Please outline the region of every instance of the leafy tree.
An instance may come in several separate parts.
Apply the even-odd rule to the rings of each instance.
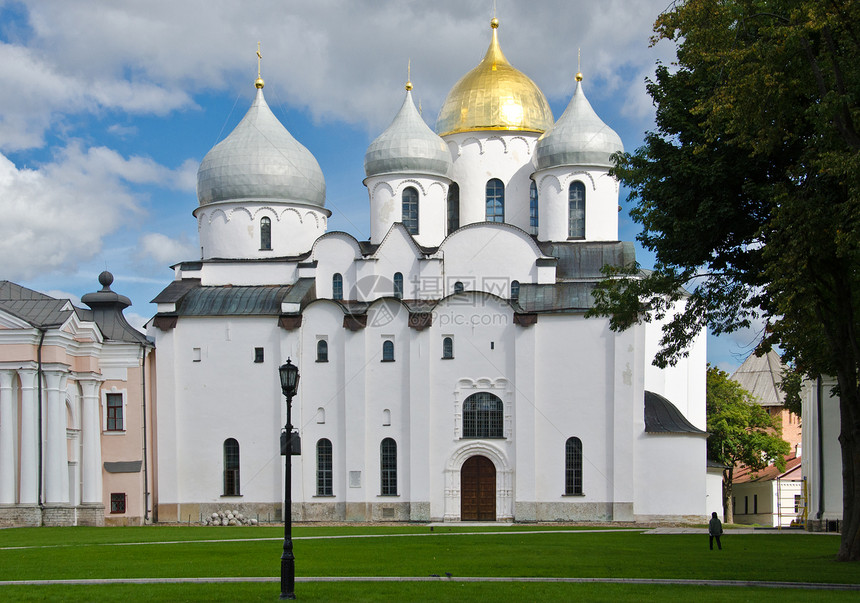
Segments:
[[[657,256],[654,271],[644,275],[636,265],[607,271],[609,277],[597,288],[594,315],[610,315],[613,329],[623,329],[641,320],[668,317],[656,363],[662,367],[682,356],[694,336],[707,326],[717,335],[748,326],[756,315],[767,320],[761,350],[778,343],[784,359],[804,376],[835,375],[840,398],[844,512],[839,560],[860,560],[860,228],[860,0],[691,0],[675,2],[655,23],[655,42],[666,40],[676,45],[677,61],[673,66],[659,65],[648,89],[656,106],[656,127],[633,154],[620,155],[614,173],[629,189],[636,204],[630,215],[643,227],[639,240]],[[683,312],[668,313],[681,301]]]
[[[754,471],[765,469],[772,460],[781,472],[785,469],[785,455],[790,452],[790,445],[781,438],[782,429],[779,418],[770,416],[764,408],[755,402],[747,391],[729,377],[727,373],[714,367],[709,367],[707,373],[707,406],[708,458],[727,467],[723,472],[723,501],[724,518],[727,523],[733,523],[733,513],[732,496],[734,468],[742,463]]]

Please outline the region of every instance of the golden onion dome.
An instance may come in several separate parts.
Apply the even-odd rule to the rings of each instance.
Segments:
[[[497,36],[498,20],[492,19],[492,39],[485,56],[478,66],[461,78],[451,90],[442,106],[436,125],[436,132],[441,136],[461,132],[488,130],[543,132],[550,128],[554,122],[551,110],[543,93],[530,78],[510,65],[500,49]]]

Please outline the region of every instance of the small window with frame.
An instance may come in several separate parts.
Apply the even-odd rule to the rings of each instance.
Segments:
[[[125,493],[111,493],[110,498],[110,514],[122,514],[126,513],[126,500],[127,498]]]
[[[254,347],[254,363],[264,363],[264,347]]]

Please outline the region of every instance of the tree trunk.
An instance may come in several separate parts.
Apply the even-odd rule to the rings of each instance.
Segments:
[[[733,523],[733,507],[732,500],[733,478],[733,467],[724,470],[723,473],[722,492],[723,498],[724,523],[730,524]]]
[[[841,561],[860,561],[860,488],[860,411],[860,398],[855,380],[848,378],[843,386],[843,376],[839,374],[841,432],[839,439],[841,446],[843,484],[843,515],[840,547],[837,559]]]

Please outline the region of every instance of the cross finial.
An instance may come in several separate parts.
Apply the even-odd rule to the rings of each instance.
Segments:
[[[264,87],[264,81],[261,76],[261,61],[262,57],[261,50],[261,42],[258,41],[258,47],[256,53],[258,61],[258,77],[255,83],[256,88],[261,89]]]
[[[581,82],[583,78],[583,76],[581,72],[581,48],[578,48],[577,71],[575,78],[577,82]]]
[[[413,88],[411,81],[411,57],[408,61],[407,72],[407,81],[405,87],[407,91],[409,91]]]

